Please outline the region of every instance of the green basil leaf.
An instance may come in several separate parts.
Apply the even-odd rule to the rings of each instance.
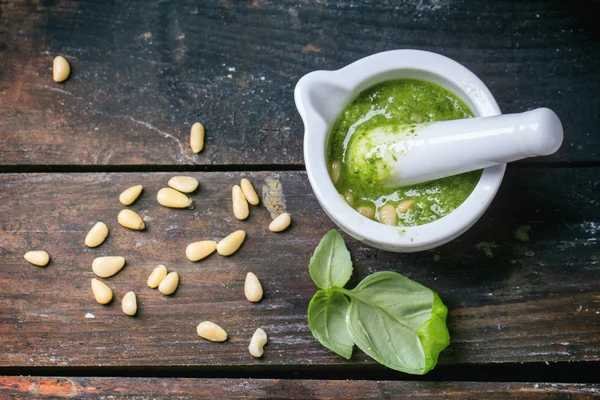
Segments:
[[[309,305],[308,312],[308,319],[309,327],[313,335],[322,345],[343,357],[350,359],[354,344],[346,326],[346,315],[349,304],[347,297],[340,293],[319,290],[313,297]]]
[[[421,326],[417,332],[424,350],[425,358],[425,372],[434,368],[437,363],[439,353],[450,344],[450,339],[446,324],[446,319],[448,310],[439,297],[437,293],[433,292],[434,298],[431,314],[431,318],[427,322]]]
[[[337,230],[330,230],[323,238],[317,247],[310,261],[309,268],[309,272],[312,279],[319,288],[326,289],[333,287],[333,286],[342,287],[348,282],[352,273],[352,262],[348,251],[345,245],[343,238]]]
[[[449,343],[449,336],[445,322],[447,313],[447,309],[438,297],[436,293],[422,285],[394,272],[379,272],[366,277],[356,288],[349,292],[350,300],[346,321],[348,330],[355,344],[368,355],[389,368],[412,374],[424,374],[435,366],[439,354]]]

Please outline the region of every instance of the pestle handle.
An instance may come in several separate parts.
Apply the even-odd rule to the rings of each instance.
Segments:
[[[383,161],[388,165],[387,172],[379,176],[381,182],[388,186],[407,186],[530,157],[549,155],[557,151],[563,140],[563,128],[558,116],[549,108],[539,108],[534,110],[516,114],[438,122],[417,127],[413,135],[399,134],[388,129],[375,129],[369,134],[373,139],[370,145],[378,146]]]

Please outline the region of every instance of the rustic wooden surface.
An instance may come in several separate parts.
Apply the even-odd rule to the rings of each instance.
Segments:
[[[306,319],[307,305],[316,288],[308,276],[307,262],[322,236],[334,226],[317,204],[304,172],[192,173],[201,181],[201,189],[194,194],[195,210],[171,210],[158,205],[155,195],[173,173],[60,174],[0,174],[0,214],[2,267],[0,271],[0,335],[5,355],[0,361],[0,367],[47,366],[161,366],[374,365],[373,361],[357,350],[349,362],[322,347],[309,332]],[[599,191],[596,168],[526,169],[510,170],[492,207],[478,223],[462,237],[433,251],[410,254],[384,253],[347,239],[356,269],[351,284],[378,270],[394,270],[435,289],[448,306],[452,345],[441,354],[440,365],[539,362],[600,362],[600,292]],[[100,255],[123,255],[128,260],[125,268],[115,276],[105,280],[115,293],[115,299],[108,307],[96,304],[90,291],[91,261]],[[228,259],[215,254],[195,264],[184,258],[186,244],[203,239],[218,239],[241,227],[249,236],[240,251]],[[236,221],[231,210],[231,186],[248,175],[261,193],[268,193],[261,206],[252,208],[248,221]],[[141,232],[126,230],[115,222],[120,208],[118,193],[135,183],[144,185],[144,193],[131,208],[145,218],[148,230]],[[174,296],[166,297],[146,286],[147,276],[158,263],[181,274],[181,285]],[[231,335],[227,343],[217,344],[199,339],[194,327],[204,319],[221,324]],[[264,300],[251,305],[243,296],[244,277],[249,270],[257,274],[266,290]],[[82,242],[88,230],[98,219],[107,223],[111,231],[107,242],[95,249],[86,248]],[[282,235],[268,232],[269,210],[284,208],[293,215],[293,226]],[[270,338],[264,357],[258,361],[249,356],[247,346],[254,329],[264,327]],[[28,249],[45,248],[53,259],[45,269],[30,265],[21,258]],[[139,314],[134,319],[124,315],[119,304],[123,295],[132,289],[138,294]],[[527,243],[515,238],[515,231],[522,225],[531,226]]]
[[[294,106],[292,93],[295,83],[302,75],[316,69],[336,69],[374,52],[402,48],[433,50],[455,59],[474,71],[491,88],[504,112],[518,112],[541,106],[551,107],[563,118],[566,136],[562,151],[544,161],[599,162],[600,138],[597,132],[600,79],[600,43],[594,10],[600,3],[595,0],[569,1],[523,1],[499,0],[482,4],[475,0],[341,1],[306,0],[190,1],[52,1],[0,0],[0,166],[80,165],[150,165],[177,166],[197,164],[251,165],[301,165],[303,126]],[[194,157],[188,149],[189,126],[198,119],[207,126],[206,151]],[[71,62],[73,71],[68,81],[56,85],[51,78],[51,60],[60,53]]]
[[[0,0],[0,376],[0,398],[76,397],[187,398],[214,396],[234,398],[357,398],[370,397],[584,399],[600,397],[600,136],[596,134],[600,104],[600,37],[595,13],[600,1],[525,1],[425,0],[390,1],[262,0],[152,1]],[[468,67],[488,85],[504,112],[517,112],[545,105],[557,111],[565,128],[565,144],[555,156],[511,165],[498,195],[486,215],[462,237],[431,252],[396,254],[378,251],[346,238],[356,268],[351,284],[378,270],[398,271],[436,290],[448,306],[452,345],[441,354],[439,366],[425,377],[407,376],[377,365],[357,349],[349,362],[320,346],[307,329],[306,308],[315,288],[307,273],[307,262],[323,234],[334,227],[314,198],[303,169],[302,145],[303,127],[293,103],[293,86],[302,75],[316,69],[336,69],[371,53],[400,48],[424,49],[447,55]],[[155,195],[171,176],[185,172],[201,179],[194,210],[168,210],[157,205]],[[250,234],[240,252],[226,259],[216,254],[196,264],[184,257],[185,245],[196,240],[222,237],[240,227]],[[93,257],[123,254],[128,264],[118,275],[105,280],[115,291],[115,301],[104,307],[94,302],[89,284]],[[235,220],[230,209],[230,187],[245,175],[269,196],[245,222]],[[146,219],[147,231],[131,232],[116,224],[120,191],[139,182],[146,190],[132,207]],[[148,274],[159,262],[181,274],[181,284],[174,296],[165,297],[145,285]],[[219,323],[231,333],[223,345],[203,341],[196,334],[195,325],[206,318]],[[249,304],[242,295],[245,272],[253,271],[262,279],[266,298],[259,304]],[[95,250],[84,247],[84,236],[96,220],[106,221],[111,231],[107,242]],[[208,128],[205,151],[192,156],[188,143],[189,127],[198,120]],[[247,352],[249,337],[259,325],[270,335],[263,359],[255,360]],[[284,208],[294,216],[292,229],[276,236],[267,229],[271,214]],[[71,62],[72,76],[58,85],[51,80],[51,60],[59,53]],[[46,249],[53,259],[45,269],[29,265],[21,256],[33,247]],[[132,319],[120,312],[120,299],[130,289],[138,293],[139,315]],[[516,238],[516,231],[530,225],[528,241]]]
[[[195,399],[201,398],[262,399],[311,399],[404,398],[417,397],[421,399],[455,399],[468,400],[517,398],[522,399],[595,399],[600,395],[600,385],[565,384],[462,382],[406,382],[372,381],[281,380],[223,379],[202,379],[102,378],[24,377],[0,377],[0,395],[10,396],[11,399],[74,397],[81,399],[104,397],[113,398],[162,398]]]

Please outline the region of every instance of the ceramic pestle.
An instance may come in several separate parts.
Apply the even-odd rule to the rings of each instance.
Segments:
[[[410,125],[394,125],[379,127],[363,132],[358,132],[348,143],[345,153],[346,167],[359,179],[370,182],[377,181],[388,187],[407,186],[531,157],[548,155],[557,151],[563,141],[563,130],[561,122],[554,112],[546,108],[539,108],[527,112],[486,117],[437,122],[428,124]]]

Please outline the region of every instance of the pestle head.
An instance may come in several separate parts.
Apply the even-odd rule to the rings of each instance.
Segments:
[[[384,184],[397,173],[394,166],[398,164],[398,158],[407,153],[414,144],[415,125],[388,125],[374,128],[355,133],[348,144],[345,154],[345,160],[347,171],[355,182],[365,188]]]

